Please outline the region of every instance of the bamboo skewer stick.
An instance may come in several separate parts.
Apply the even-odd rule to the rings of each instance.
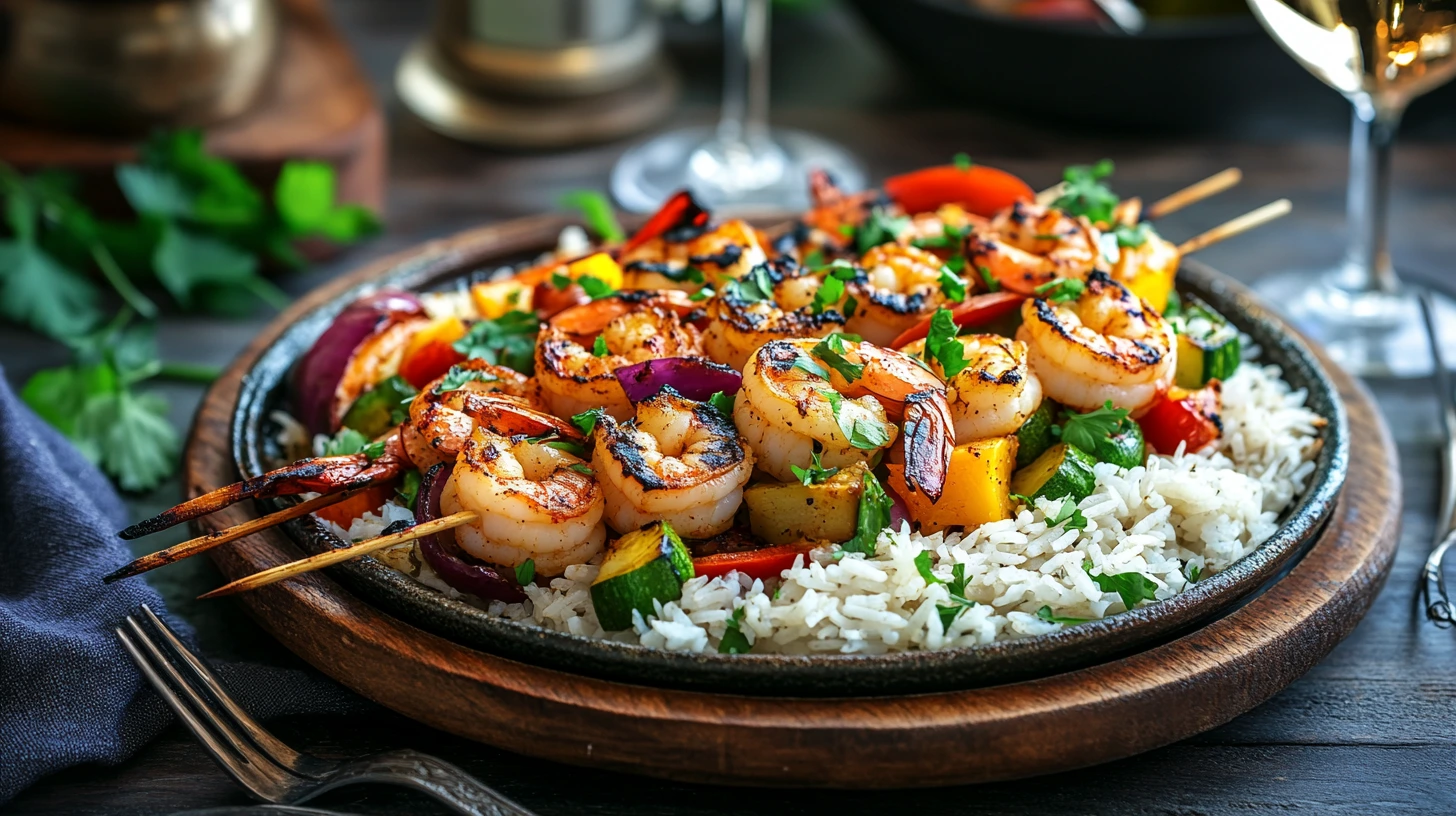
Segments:
[[[1050,187],[1035,194],[1034,200],[1037,205],[1045,207],[1050,205],[1063,195],[1066,190],[1066,182],[1060,182]]]
[[[1149,206],[1146,212],[1146,219],[1154,220],[1165,216],[1236,186],[1243,179],[1240,168],[1231,167],[1169,195]]]
[[[199,596],[203,599],[225,596],[265,586],[297,575],[326,567],[383,549],[477,521],[480,516],[470,511],[463,511],[416,525],[400,532],[364,541],[351,546],[329,551],[271,568],[237,580]]]
[[[304,516],[317,510],[340,502],[360,492],[356,490],[321,496],[286,509],[190,540],[139,558],[102,578],[105,583],[110,583],[155,569],[252,534],[292,519]]]
[[[1288,214],[1293,207],[1288,199],[1280,199],[1208,230],[1180,244],[1177,248],[1180,255],[1187,255],[1257,227]]]

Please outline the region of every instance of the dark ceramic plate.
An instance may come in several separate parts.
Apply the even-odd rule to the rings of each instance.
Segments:
[[[1201,581],[1185,593],[1147,607],[1050,634],[968,648],[883,655],[818,655],[812,656],[681,654],[553,632],[496,618],[466,604],[451,600],[367,556],[332,568],[332,574],[358,594],[413,625],[463,644],[521,661],[575,673],[642,684],[781,696],[846,696],[924,692],[989,685],[1056,673],[1090,665],[1167,640],[1224,612],[1278,576],[1317,535],[1330,515],[1346,474],[1349,444],[1346,415],[1336,391],[1309,348],[1235,282],[1190,260],[1179,277],[1181,289],[1202,297],[1247,332],[1296,388],[1308,389],[1310,406],[1329,421],[1310,486],[1286,514],[1277,534],[1229,569]],[[243,474],[257,475],[277,452],[268,411],[285,406],[288,369],[361,289],[354,289],[288,327],[245,376],[230,432],[235,461]],[[469,276],[477,264],[426,247],[412,262],[397,266],[379,279],[378,284],[418,290],[447,287]],[[305,550],[315,552],[344,545],[311,517],[291,522],[287,530]],[[488,258],[503,264],[520,258]]]

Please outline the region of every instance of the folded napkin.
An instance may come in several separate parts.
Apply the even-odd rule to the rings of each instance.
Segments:
[[[144,602],[165,619],[195,648],[193,627],[167,614],[160,595],[141,578],[106,585],[101,577],[131,560],[130,548],[114,534],[127,523],[126,508],[107,480],[62,436],[34,415],[14,394],[0,369],[0,576],[0,806],[43,775],[80,763],[118,764],[155,736],[173,719],[170,710],[147,685],[113,632],[123,618]],[[286,714],[341,713],[366,709],[370,704],[313,671],[243,662],[213,663],[225,685],[253,715],[264,718]]]

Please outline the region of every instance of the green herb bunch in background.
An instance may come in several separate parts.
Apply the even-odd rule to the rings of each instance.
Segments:
[[[305,263],[294,247],[299,239],[322,238],[345,244],[378,232],[380,222],[366,207],[338,204],[334,169],[316,161],[285,162],[270,197],[265,195],[228,161],[207,153],[200,131],[184,131],[154,136],[141,149],[138,163],[117,167],[116,180],[135,217],[129,220],[103,220],[79,201],[76,176],[47,170],[26,177],[0,164],[0,197],[4,215],[0,238],[0,316],[66,344],[74,352],[71,365],[39,372],[23,387],[21,396],[39,415],[67,436],[125,490],[149,490],[172,473],[179,444],[160,396],[135,391],[137,385],[156,377],[205,382],[216,376],[216,371],[159,361],[151,327],[160,309],[149,293],[163,292],[178,309],[236,316],[248,314],[258,301],[280,309],[289,298],[261,274],[265,265],[295,269]]]

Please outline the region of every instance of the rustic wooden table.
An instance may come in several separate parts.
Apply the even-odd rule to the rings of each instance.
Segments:
[[[691,813],[973,811],[1002,814],[1456,813],[1456,635],[1425,624],[1416,605],[1416,577],[1432,535],[1438,482],[1436,408],[1428,382],[1371,383],[1396,437],[1406,493],[1402,547],[1390,580],[1364,623],[1316,669],[1264,706],[1203,736],[1119,763],[1046,778],[966,789],[846,794],[733,790],[672,784],[542,763],[456,739],[377,710],[345,717],[315,717],[271,723],[289,743],[332,756],[407,745],[444,756],[542,814]],[[1115,157],[1119,191],[1156,197],[1232,164],[1244,168],[1246,182],[1231,193],[1168,219],[1164,233],[1176,239],[1283,195],[1293,199],[1296,213],[1277,225],[1209,250],[1203,260],[1246,281],[1281,268],[1334,262],[1341,249],[1348,112],[1342,100],[1312,83],[1291,98],[1287,112],[1230,134],[1166,138],[1137,133],[1099,134],[1013,122],[961,109],[939,100],[901,71],[858,23],[838,11],[799,20],[782,18],[775,37],[775,120],[828,133],[853,149],[876,176],[949,158],[957,150],[1048,185],[1066,163]],[[327,265],[281,283],[296,294],[364,260],[475,224],[547,210],[569,188],[602,187],[621,143],[560,154],[495,152],[463,146],[433,135],[399,109],[390,90],[393,65],[423,22],[424,4],[355,0],[334,9],[388,105],[392,142],[387,235]],[[119,768],[76,768],[42,781],[6,809],[16,814],[147,814],[246,804],[247,797],[213,765],[189,735],[175,726]],[[1447,106],[1418,104],[1396,155],[1393,236],[1397,264],[1413,279],[1452,280],[1446,266],[1456,254],[1456,114]],[[194,620],[212,654],[287,664],[290,659],[226,602],[203,608],[188,599],[219,580],[208,564],[175,565],[154,578],[175,611]],[[221,365],[269,319],[261,312],[249,321],[219,322],[200,317],[168,317],[158,334],[165,357]],[[713,114],[717,56],[709,37],[689,31],[674,49],[687,76],[686,97],[674,122],[707,121]],[[317,806],[352,813],[441,813],[431,801],[394,789],[368,788],[328,795]],[[61,351],[16,329],[0,329],[0,360],[13,384],[64,357]],[[178,427],[185,426],[201,394],[198,389],[167,385]],[[173,503],[174,483],[131,502],[138,517]]]

